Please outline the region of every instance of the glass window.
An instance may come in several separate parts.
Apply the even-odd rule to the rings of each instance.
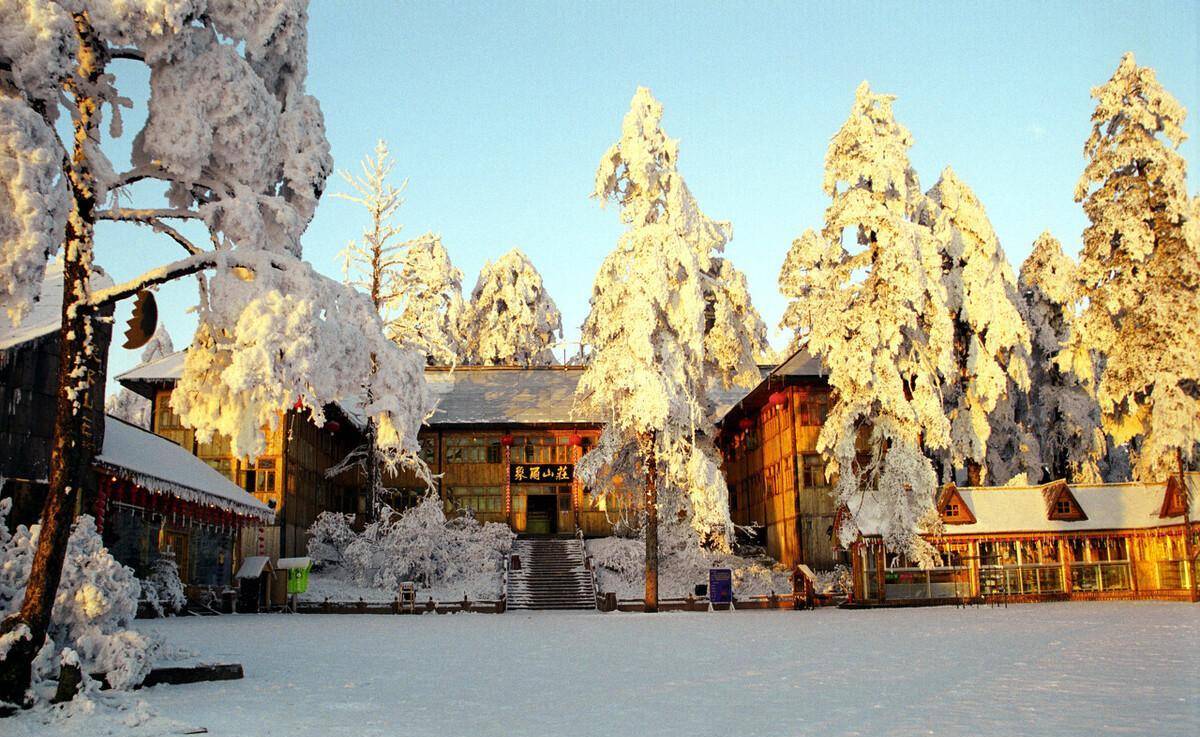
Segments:
[[[825,475],[825,463],[821,455],[817,453],[805,453],[802,458],[803,470],[803,484],[805,488],[815,488],[828,486],[828,482]]]

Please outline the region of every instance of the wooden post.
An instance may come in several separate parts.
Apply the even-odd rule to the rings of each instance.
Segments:
[[[1072,559],[1071,548],[1066,539],[1059,538],[1058,542],[1063,580],[1063,590],[1065,594],[1070,595],[1073,593],[1073,586],[1071,574],[1072,569],[1071,567]]]
[[[651,431],[645,436],[643,444],[643,454],[646,467],[646,488],[645,492],[646,518],[645,536],[646,540],[645,571],[645,612],[658,612],[658,520],[655,458],[654,445],[656,437],[655,431]]]
[[[1180,491],[1183,496],[1184,522],[1183,532],[1184,540],[1184,552],[1185,560],[1184,571],[1187,576],[1189,596],[1189,600],[1193,603],[1200,601],[1195,579],[1195,570],[1192,546],[1192,535],[1190,517],[1190,493],[1187,486],[1181,449],[1177,449],[1177,460],[1180,484]]]
[[[886,555],[884,546],[881,539],[876,547],[876,556],[875,554],[878,599],[881,603],[886,600],[886,577],[885,573],[886,563]]]

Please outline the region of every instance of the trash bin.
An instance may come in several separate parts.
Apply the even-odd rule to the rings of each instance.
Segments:
[[[277,561],[276,569],[287,571],[287,595],[293,595],[305,593],[308,587],[309,574],[312,564],[310,557],[296,557],[294,558],[282,558]]]

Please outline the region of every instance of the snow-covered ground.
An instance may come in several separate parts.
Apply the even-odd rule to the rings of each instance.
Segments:
[[[387,616],[254,615],[139,621],[139,627],[161,633],[173,644],[200,653],[205,660],[243,662],[247,677],[240,681],[147,689],[125,699],[144,707],[48,723],[42,713],[0,722],[4,735],[181,734],[204,726],[212,736],[489,735],[973,735],[1192,735],[1200,732],[1200,606],[1179,603],[1119,602],[903,610],[638,614],[544,614]]]

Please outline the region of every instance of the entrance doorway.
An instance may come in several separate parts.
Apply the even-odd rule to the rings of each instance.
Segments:
[[[552,494],[528,494],[526,502],[527,509],[526,526],[525,533],[533,535],[552,535],[557,533],[557,519],[556,496]]]

